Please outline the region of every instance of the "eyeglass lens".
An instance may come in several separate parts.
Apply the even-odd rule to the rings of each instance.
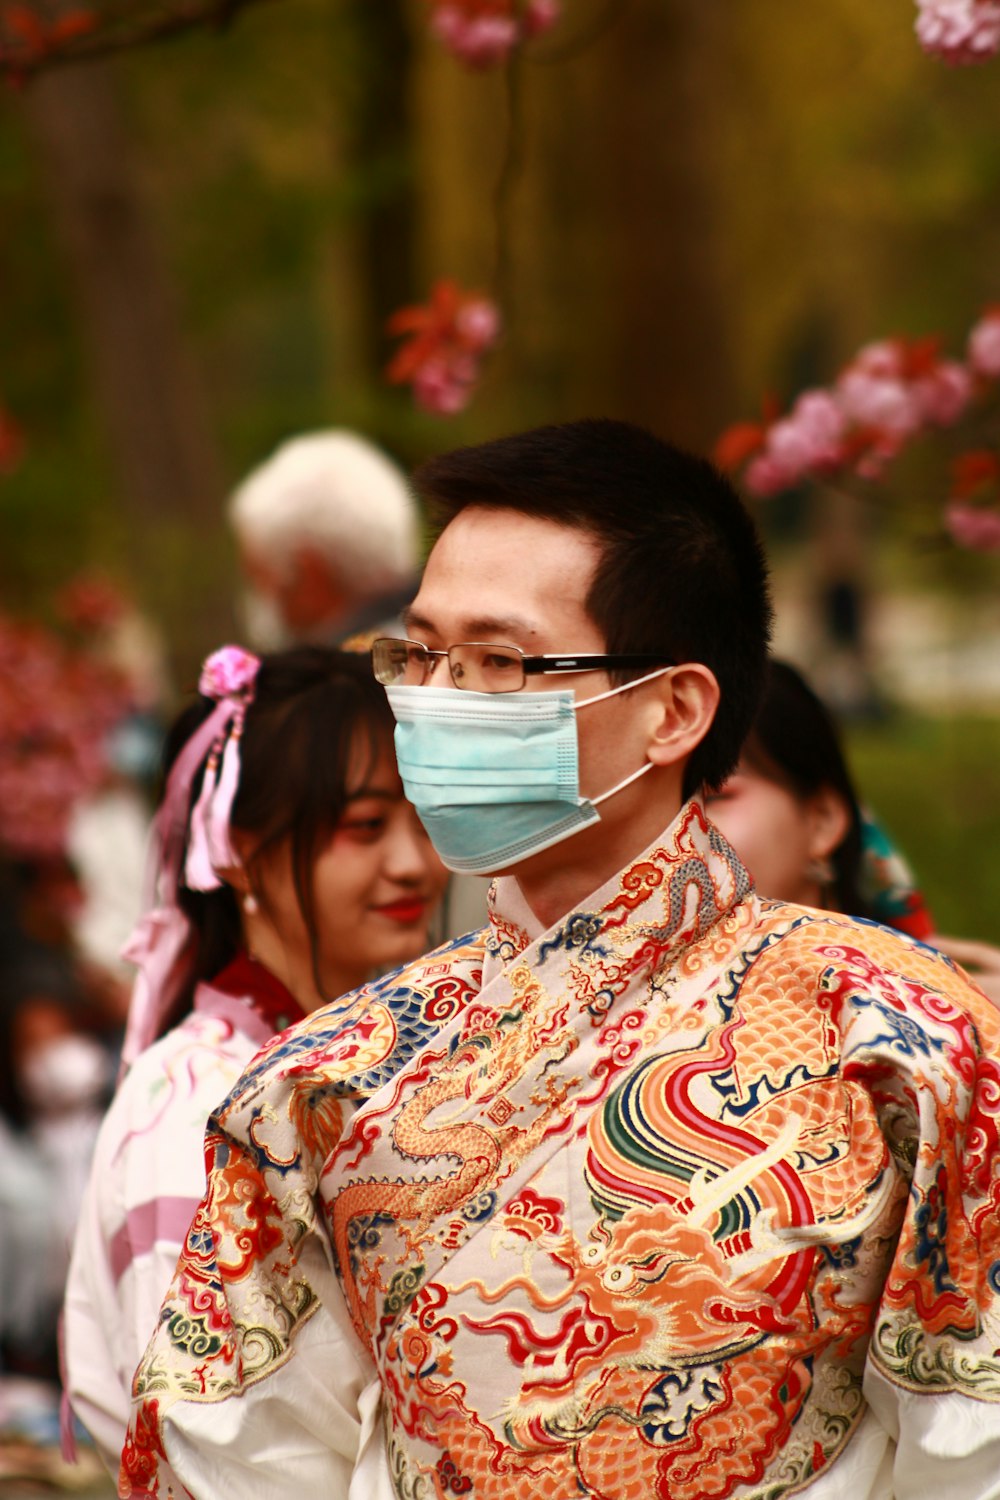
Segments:
[[[452,681],[464,690],[497,693],[517,691],[524,685],[525,678],[521,653],[515,649],[492,644],[462,643],[451,647],[447,653]],[[436,655],[421,644],[400,639],[380,638],[373,645],[373,664],[376,677],[384,685],[422,685],[430,674]]]

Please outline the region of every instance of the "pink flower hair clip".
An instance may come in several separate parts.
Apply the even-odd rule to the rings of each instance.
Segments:
[[[242,695],[249,701],[252,697],[260,662],[259,657],[239,646],[227,645],[210,654],[204,662],[198,684],[199,693],[218,701],[224,698]]]
[[[209,754],[199,795],[191,815],[183,882],[191,889],[202,891],[217,889],[222,883],[218,871],[239,867],[241,862],[230,838],[230,817],[240,778],[240,745],[246,709],[253,700],[260,660],[254,654],[234,645],[228,645],[211,654],[203,664],[198,691],[230,709]]]

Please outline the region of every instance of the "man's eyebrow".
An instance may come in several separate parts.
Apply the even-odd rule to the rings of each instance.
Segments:
[[[462,622],[460,639],[465,641],[492,640],[498,637],[512,637],[529,638],[537,634],[537,625],[523,616],[469,616]],[[438,626],[409,606],[403,613],[404,626],[408,630],[416,628],[431,634],[438,634]]]
[[[415,627],[433,633],[435,628],[431,621],[414,609],[412,605],[406,605],[402,611],[401,616],[404,628],[408,631]]]

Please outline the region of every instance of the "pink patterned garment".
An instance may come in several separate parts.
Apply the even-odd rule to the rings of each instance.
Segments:
[[[303,1014],[291,995],[261,966],[241,957],[213,985],[197,988],[193,1012],[139,1057],[125,1077],[101,1127],[79,1221],[67,1286],[64,1319],[64,1356],[69,1401],[114,1474],[127,1427],[131,1376],[153,1329],[191,1221],[205,1190],[204,1131],[209,1112],[227,1093],[262,1044]]]

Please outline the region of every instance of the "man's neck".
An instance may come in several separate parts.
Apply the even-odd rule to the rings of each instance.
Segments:
[[[555,925],[619,872],[627,868],[675,819],[682,805],[679,792],[667,799],[648,799],[629,817],[614,825],[602,822],[585,829],[511,870],[527,903],[545,930]]]

